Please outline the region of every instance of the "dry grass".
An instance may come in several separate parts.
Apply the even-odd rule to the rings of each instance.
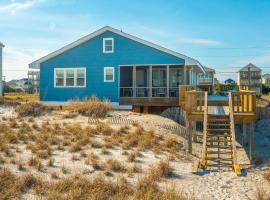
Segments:
[[[17,112],[19,117],[23,117],[30,116],[35,117],[45,113],[49,111],[48,107],[44,106],[39,103],[35,102],[30,102],[28,103],[24,103],[16,107],[15,111]]]
[[[111,104],[108,100],[99,100],[97,97],[93,96],[91,98],[83,102],[81,102],[73,103],[71,106],[71,110],[79,113],[86,116],[91,117],[98,118],[102,118],[106,117],[107,113],[112,109]]]
[[[30,158],[30,160],[28,161],[28,165],[35,168],[36,170],[41,171],[42,171],[43,167],[42,163],[40,159],[36,157],[34,157]]]
[[[113,159],[109,159],[106,163],[106,169],[109,170],[116,172],[126,172],[126,169],[123,164],[118,161]]]
[[[55,181],[48,182],[29,174],[19,177],[5,169],[0,171],[0,183],[1,181],[0,193],[1,199],[21,199],[23,194],[28,193],[31,189],[31,193],[43,199],[57,199],[61,200],[67,199],[71,200],[80,199],[105,199],[120,200],[124,199],[153,200],[182,200],[185,198],[176,191],[174,187],[167,188],[166,190],[161,190],[157,185],[154,179],[151,179],[146,176],[140,179],[135,188],[123,177],[119,177],[116,182],[107,180],[102,176],[98,176],[93,179],[88,179],[80,175],[73,176],[66,178],[59,179],[59,176],[55,173],[50,174]]]

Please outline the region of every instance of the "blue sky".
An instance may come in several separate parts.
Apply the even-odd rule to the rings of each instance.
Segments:
[[[222,80],[228,77],[235,77],[237,70],[250,62],[262,68],[264,72],[270,72],[270,0],[169,0],[63,0],[0,0],[0,41],[6,45],[4,52],[4,76],[8,80],[25,77],[29,63],[69,43],[106,25],[113,27],[176,51],[198,59],[202,64],[216,69],[218,78]]]

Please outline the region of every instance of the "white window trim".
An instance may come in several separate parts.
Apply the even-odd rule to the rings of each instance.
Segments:
[[[114,67],[104,67],[104,82],[114,82],[115,78],[115,72]],[[113,71],[113,80],[106,80],[106,70],[108,69],[112,69]]]
[[[84,67],[79,67],[77,68],[54,68],[54,88],[85,88],[86,86],[86,68]],[[74,70],[74,86],[66,86],[66,70]],[[64,85],[62,86],[57,86],[56,83],[56,71],[58,70],[63,70],[64,72]],[[77,70],[83,70],[85,71],[84,76],[84,85],[82,86],[77,86]]]
[[[114,53],[114,38],[103,38],[103,53]],[[105,44],[106,41],[112,41],[112,50],[110,51],[106,51]]]

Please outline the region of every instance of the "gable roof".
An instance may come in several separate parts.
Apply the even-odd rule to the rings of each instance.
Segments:
[[[249,71],[250,68],[250,71],[262,71],[260,68],[251,63],[249,63],[249,64],[240,69],[238,72],[243,71]]]
[[[203,67],[206,73],[207,72],[211,72],[215,73],[215,70],[211,68],[204,66]]]
[[[225,83],[228,82],[234,82],[236,81],[230,78],[229,78],[224,81]]]
[[[262,77],[265,77],[270,76],[270,73],[265,73],[267,74],[263,74]]]
[[[78,40],[63,47],[58,50],[51,53],[29,64],[29,67],[34,69],[38,69],[40,68],[40,64],[63,53],[77,46],[82,44],[99,35],[107,31],[109,31],[117,34],[127,38],[145,45],[161,51],[174,56],[185,60],[185,64],[188,65],[193,65],[198,66],[204,73],[204,69],[203,67],[198,60],[192,58],[187,56],[168,49],[147,41],[131,35],[123,32],[117,29],[107,26],[104,27]]]

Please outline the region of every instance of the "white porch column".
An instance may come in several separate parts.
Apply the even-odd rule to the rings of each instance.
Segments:
[[[136,66],[133,66],[132,76],[133,82],[132,81],[133,85],[133,97],[136,97]]]
[[[152,97],[152,65],[150,65],[149,68],[149,94],[150,92],[149,97]]]
[[[184,72],[183,77],[183,85],[187,85],[187,76],[188,74],[187,67],[185,64],[183,67],[183,74]]]
[[[169,65],[167,65],[166,68],[166,87],[167,89],[166,96],[169,97]]]
[[[2,61],[3,61],[2,56],[2,51],[4,47],[4,46],[0,41],[0,96],[3,96],[3,79],[2,81],[3,78],[2,69],[3,71],[2,66],[3,68]]]

